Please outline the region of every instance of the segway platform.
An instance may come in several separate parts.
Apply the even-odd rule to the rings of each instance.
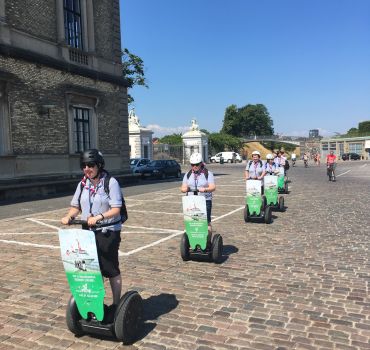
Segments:
[[[284,167],[280,166],[279,168],[278,181],[278,191],[279,193],[283,193],[287,194],[288,192],[288,184],[285,180],[285,171]]]
[[[185,232],[182,237],[180,245],[180,251],[182,259],[186,261],[190,259],[192,253],[206,255],[216,263],[221,262],[223,245],[222,236],[218,234],[214,235],[211,242],[208,242],[208,228],[206,204],[206,200],[204,196],[192,195],[187,195],[182,198],[185,229]]]
[[[68,329],[78,337],[86,333],[114,337],[126,344],[132,343],[136,337],[142,318],[142,300],[139,294],[135,291],[131,291],[124,294],[121,298],[120,302],[116,308],[107,307],[104,303],[105,291],[103,277],[100,270],[95,239],[95,235],[93,231],[78,229],[69,229],[65,230],[59,230],[59,235],[61,255],[68,282],[72,295],[69,300],[66,313],[66,320]]]
[[[270,206],[266,203],[266,197],[261,195],[262,190],[261,187],[261,181],[257,180],[246,180],[246,196],[245,203],[246,201],[244,212],[244,218],[245,222],[247,222],[255,219],[264,221],[265,223],[270,224],[272,221],[272,215]]]
[[[284,202],[284,198],[280,196],[279,198],[278,193],[278,177],[274,175],[266,175],[263,180],[264,180],[264,193],[266,200],[267,206],[268,204],[271,208],[283,211],[285,210]]]

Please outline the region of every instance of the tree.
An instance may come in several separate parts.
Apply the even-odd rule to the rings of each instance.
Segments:
[[[165,144],[178,145],[182,145],[182,136],[183,135],[174,133],[175,134],[167,135],[159,139],[159,142]]]
[[[225,151],[225,150],[234,151],[238,152],[241,148],[242,147],[242,143],[240,139],[231,135],[223,133],[212,133],[208,135],[208,140],[209,146],[210,144],[209,150],[211,153]]]
[[[357,128],[351,128],[347,131],[347,135],[350,136],[357,136],[359,131],[358,130]]]
[[[365,133],[369,134],[370,132],[370,121],[363,121],[365,122],[360,122],[358,125],[358,132],[360,133],[364,133],[365,135]]]
[[[253,135],[273,135],[274,131],[273,126],[273,122],[266,107],[262,104],[253,105],[249,104],[238,109],[236,105],[232,105],[226,108],[223,124],[221,132],[233,135],[239,137]]]
[[[126,48],[122,52],[122,72],[123,76],[127,82],[129,89],[136,85],[141,86],[148,88],[145,77],[144,70],[144,64],[143,60],[139,57],[133,54]],[[128,104],[132,103],[135,99],[128,93]]]

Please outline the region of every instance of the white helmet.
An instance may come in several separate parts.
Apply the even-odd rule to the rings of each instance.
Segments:
[[[203,162],[202,155],[199,153],[193,153],[190,157],[190,162],[191,164],[195,164],[202,163]]]
[[[258,155],[260,158],[261,155],[259,151],[253,151],[252,153],[252,157],[254,155]]]
[[[272,154],[271,155],[270,153],[266,155],[266,159],[269,160],[273,159],[274,158]]]

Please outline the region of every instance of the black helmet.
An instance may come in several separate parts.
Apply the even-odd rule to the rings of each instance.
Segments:
[[[95,149],[89,149],[81,153],[80,160],[80,164],[82,168],[82,164],[85,163],[93,162],[97,164],[99,169],[103,169],[105,164],[104,159],[102,154],[99,150]]]

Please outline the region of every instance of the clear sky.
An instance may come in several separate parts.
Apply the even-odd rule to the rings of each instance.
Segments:
[[[135,88],[130,91],[135,100],[134,107],[142,125],[151,127],[156,136],[182,131],[190,126],[190,120],[195,116],[201,128],[217,133],[221,128],[226,107],[234,103],[239,107],[249,104],[261,103],[266,106],[274,123],[275,132],[291,135],[308,136],[309,129],[319,128],[323,136],[344,132],[364,120],[370,120],[370,0],[121,0],[121,21],[122,45],[144,60],[149,89],[141,87]]]

